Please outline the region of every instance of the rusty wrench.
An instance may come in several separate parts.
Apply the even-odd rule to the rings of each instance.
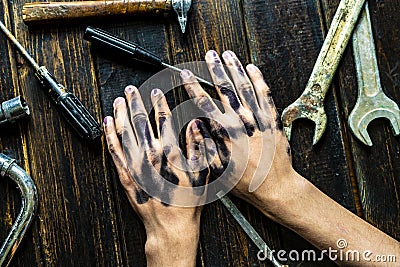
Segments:
[[[362,13],[360,20],[353,34],[353,50],[357,74],[358,88],[358,98],[355,106],[348,119],[350,128],[355,136],[366,145],[372,146],[372,142],[367,131],[368,124],[373,120],[381,117],[386,118],[390,121],[394,135],[399,135],[400,131],[399,127],[400,123],[400,113],[398,105],[392,100],[385,95],[382,89],[376,55],[370,16],[368,8],[368,3],[366,3],[365,9]]]
[[[316,126],[312,144],[316,144],[320,139],[326,128],[327,118],[324,108],[324,98],[331,84],[332,80],[342,56],[350,39],[364,4],[365,0],[341,0],[332,22],[329,30],[310,77],[305,90],[300,97],[283,111],[282,116],[282,121],[287,138],[290,140],[293,121],[301,118],[308,119],[314,122]]]

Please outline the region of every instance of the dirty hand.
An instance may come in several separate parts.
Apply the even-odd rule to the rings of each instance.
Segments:
[[[276,197],[280,198],[289,185],[290,179],[295,172],[292,167],[290,149],[288,142],[282,130],[282,126],[267,85],[264,81],[261,73],[257,67],[251,64],[246,67],[247,73],[234,53],[230,51],[224,52],[222,56],[232,78],[232,82],[227,74],[219,57],[215,51],[209,51],[206,55],[206,61],[217,91],[225,111],[221,112],[190,71],[184,70],[181,74],[187,92],[200,109],[209,114],[207,122],[211,135],[217,146],[220,162],[215,159],[211,167],[218,177],[224,171],[228,171],[234,180],[240,179],[232,192],[257,207],[263,206],[263,208]],[[232,170],[227,170],[227,166],[230,161],[232,165]],[[261,198],[266,201],[259,203]],[[268,216],[269,210],[265,210]],[[238,125],[239,120],[242,126]]]
[[[233,82],[228,77],[216,52],[210,50],[206,56],[207,64],[221,101],[224,105],[225,113],[221,112],[198,83],[191,72],[185,70],[181,73],[187,92],[199,108],[209,113],[209,117],[206,121],[209,125],[211,135],[217,146],[220,161],[213,159],[211,166],[217,177],[222,172],[228,170],[233,180],[240,179],[232,192],[255,206],[268,217],[291,229],[325,252],[329,249],[336,248],[339,240],[345,240],[347,245],[342,252],[347,253],[369,251],[373,255],[400,255],[400,249],[399,242],[374,227],[344,208],[320,191],[292,168],[290,148],[285,136],[268,87],[264,81],[261,73],[252,63],[246,67],[247,74],[233,52],[227,51],[223,53],[224,62],[228,66]],[[349,263],[353,266],[375,266],[375,262],[364,258],[357,261],[335,258],[339,264]],[[248,149],[240,145],[242,139],[248,139]],[[245,165],[245,169],[242,173],[236,171]],[[241,120],[243,127],[238,126],[237,120]],[[229,161],[233,164],[232,168],[227,167]],[[222,124],[227,130],[221,130]],[[221,122],[216,124],[214,120]]]
[[[201,199],[194,197],[195,201],[199,201],[199,205],[191,207],[181,207],[170,205],[179,197],[176,192],[177,185],[192,189],[197,186],[205,185],[208,180],[209,172],[208,168],[201,167],[207,165],[203,160],[205,155],[202,134],[207,132],[200,120],[194,120],[189,123],[186,133],[187,153],[187,159],[182,154],[172,123],[169,118],[171,113],[163,93],[157,89],[153,90],[151,96],[155,111],[158,134],[158,139],[154,135],[142,99],[137,89],[129,85],[125,90],[126,98],[117,98],[114,103],[114,114],[115,120],[111,117],[106,117],[104,121],[104,128],[109,151],[115,164],[122,184],[133,208],[142,219],[147,232],[146,253],[148,266],[194,266],[198,242],[201,207]],[[161,181],[164,179],[170,182],[169,187]],[[150,190],[150,195],[145,192],[143,188]],[[123,136],[121,144],[118,135]]]

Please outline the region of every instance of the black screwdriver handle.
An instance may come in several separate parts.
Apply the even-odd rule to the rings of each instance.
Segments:
[[[98,28],[94,28],[89,26],[86,30],[84,35],[84,39],[90,42],[94,45],[105,48],[106,50],[110,49],[124,57],[128,57],[128,59],[132,59],[136,60],[153,65],[160,66],[162,65],[162,61],[160,57],[138,45],[138,44],[124,40]]]
[[[93,140],[102,135],[102,131],[100,125],[76,96],[65,89],[44,66],[41,66],[36,73],[36,76],[40,82],[42,87],[49,95],[67,121],[76,131],[82,138]]]

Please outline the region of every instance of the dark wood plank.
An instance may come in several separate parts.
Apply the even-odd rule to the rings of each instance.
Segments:
[[[104,115],[113,116],[113,102],[116,97],[124,96],[124,88],[128,85],[134,85],[138,87],[151,76],[155,74],[158,70],[144,64],[112,56],[106,51],[93,47],[90,52],[95,60],[97,76],[100,90],[103,111]],[[124,259],[124,265],[129,266],[146,266],[144,246],[146,238],[145,230],[140,219],[133,210],[126,196],[123,188],[120,184],[117,173],[114,170],[114,166],[110,157],[107,164],[112,171],[109,179],[112,181],[115,192],[116,215],[118,220],[119,234],[119,241],[121,245]],[[127,22],[113,23],[106,26],[98,25],[103,29],[124,39],[136,42],[161,57],[168,63],[169,57],[167,35],[163,20],[151,20],[143,19],[142,21],[134,20]],[[141,93],[146,103],[149,103],[150,96],[148,91],[142,91]],[[168,99],[170,103],[174,99]]]
[[[193,61],[204,61],[205,53],[211,49],[215,50],[220,54],[228,49],[234,51],[245,65],[250,62],[250,56],[248,52],[247,39],[243,21],[243,15],[240,1],[221,1],[201,0],[193,3],[189,18],[187,34],[182,35],[177,24],[171,24],[170,32],[171,40],[171,53],[175,64]],[[200,244],[202,253],[201,257],[202,265],[207,266],[269,266],[269,262],[260,262],[257,258],[258,249],[247,236],[226,209],[219,201],[205,207],[202,215],[201,236]],[[266,218],[255,209],[243,201],[230,196],[235,202],[246,217],[273,250],[281,247],[279,239],[279,226]],[[183,89],[177,96],[181,102],[188,98]],[[213,97],[218,98],[214,92]]]
[[[0,153],[3,153],[17,160],[17,163],[29,173],[29,160],[26,149],[25,125],[29,119],[29,117],[14,124],[9,124],[5,125],[0,128]],[[10,45],[1,33],[0,42],[0,70],[1,74],[0,83],[0,103],[22,94],[18,85],[17,68],[18,62],[15,60],[13,51],[10,49]],[[20,210],[21,206],[20,196],[15,184],[11,182],[9,178],[0,178],[0,196],[1,200],[0,213],[0,242],[3,243]],[[37,229],[33,226],[27,232],[13,259],[12,263],[16,265],[22,266],[24,262],[35,262],[40,255],[32,252],[38,244],[38,237],[33,237],[33,233],[37,233]],[[8,3],[5,1],[1,1],[0,12],[2,18],[2,22],[9,26],[10,18],[8,15]],[[23,260],[21,255],[26,255]],[[32,104],[28,101],[30,106]]]
[[[400,188],[400,166],[399,155],[400,145],[399,138],[394,137],[386,120],[380,119],[373,122],[367,129],[374,145],[370,148],[365,146],[352,135],[347,123],[347,119],[354,106],[357,96],[357,85],[351,48],[348,52],[343,60],[341,70],[338,76],[338,93],[346,122],[345,127],[350,144],[349,148],[354,158],[355,175],[357,179],[358,189],[362,205],[362,209],[366,220],[395,238],[400,239],[400,198],[399,194]],[[385,93],[398,104],[400,103],[399,84],[399,72],[398,67],[400,60],[400,48],[395,45],[400,39],[400,31],[397,26],[400,22],[397,11],[400,6],[400,1],[380,2],[370,1],[370,9],[382,85]],[[335,9],[339,1],[323,1],[327,21],[331,20]]]
[[[38,242],[31,251],[25,254],[40,255],[36,260],[36,265],[66,265],[70,266],[89,265],[120,265],[122,259],[120,253],[119,243],[117,242],[118,232],[113,203],[112,189],[105,166],[104,150],[101,141],[96,144],[89,144],[80,139],[65,122],[36,82],[31,68],[24,59],[18,58],[20,65],[18,72],[20,89],[32,106],[32,118],[26,126],[27,148],[30,160],[31,173],[39,189],[39,213],[34,225],[37,233]],[[9,4],[13,25],[12,29],[21,42],[41,64],[46,65],[67,88],[76,94],[100,121],[100,110],[98,90],[95,81],[94,70],[87,45],[82,41],[83,27],[67,28],[29,29],[22,23],[20,11],[24,1],[14,1]],[[24,266],[32,265],[27,256]],[[22,254],[20,259],[26,259]]]
[[[301,94],[304,89],[322,44],[324,31],[321,8],[318,1],[279,1],[259,1],[245,0],[244,7],[252,61],[261,68],[270,86],[279,112],[294,101]],[[324,192],[344,206],[354,212],[356,211],[354,198],[352,189],[351,170],[348,165],[349,159],[345,149],[343,132],[341,130],[343,126],[341,121],[336,103],[336,96],[331,91],[327,96],[325,103],[325,108],[328,118],[328,126],[322,139],[318,145],[312,148],[312,138],[314,131],[314,124],[307,121],[299,121],[294,124],[291,143],[293,152],[293,162],[294,168]],[[285,229],[283,235],[286,250],[295,249],[299,251],[312,247],[300,238]],[[329,262],[323,262],[324,266],[328,266]]]

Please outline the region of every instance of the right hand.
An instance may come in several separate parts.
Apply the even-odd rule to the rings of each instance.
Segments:
[[[209,51],[206,55],[206,61],[213,80],[222,103],[232,108],[222,113],[203,89],[191,72],[184,70],[181,74],[186,89],[190,97],[194,99],[200,109],[210,114],[208,121],[211,135],[217,146],[220,159],[220,165],[226,167],[230,159],[237,166],[247,166],[243,174],[232,192],[245,200],[258,207],[270,203],[276,199],[284,196],[291,184],[291,177],[298,177],[297,173],[292,169],[290,147],[282,128],[282,124],[273,102],[269,88],[265,82],[259,69],[251,64],[246,67],[247,74],[239,60],[233,52],[227,51],[222,55],[233,79],[233,83],[225,71],[219,57],[215,51]],[[241,149],[244,151],[243,155],[247,154],[242,147],[235,145],[240,138],[248,138],[248,161],[243,157],[232,155],[232,148],[236,149],[235,154],[240,153]],[[217,119],[224,122],[224,128],[234,128],[235,136],[226,137],[226,131],[221,131],[221,125],[216,123],[213,119]],[[245,131],[238,128],[237,120],[241,120],[245,127]],[[218,161],[214,164],[213,169],[219,172],[222,166],[218,166]],[[232,175],[240,175],[233,171]]]

